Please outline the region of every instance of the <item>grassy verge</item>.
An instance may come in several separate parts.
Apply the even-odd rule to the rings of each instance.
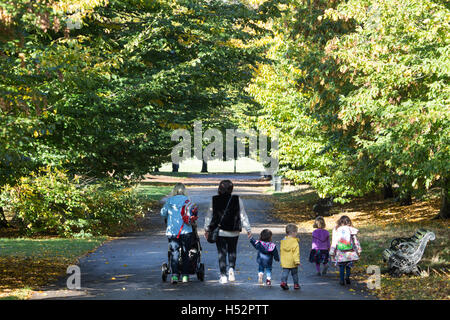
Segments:
[[[367,280],[366,270],[368,265],[376,265],[381,267],[381,288],[377,293],[380,298],[385,299],[450,299],[450,254],[449,245],[450,233],[448,227],[448,222],[440,221],[424,221],[414,222],[404,221],[388,225],[382,224],[365,225],[360,227],[360,239],[363,250],[363,255],[360,262],[355,268],[358,280],[363,281]],[[397,237],[409,237],[419,228],[424,228],[432,230],[436,235],[436,239],[428,243],[421,261],[419,265],[423,271],[421,276],[404,276],[397,278],[389,276],[387,272],[387,267],[383,262],[381,256],[384,249],[389,247],[391,239]]]
[[[432,220],[439,210],[439,200],[432,192],[426,201],[415,201],[409,206],[400,206],[392,200],[384,200],[376,195],[355,200],[343,205],[336,204],[330,212],[331,216],[325,218],[327,228],[330,232],[341,215],[346,215],[350,217],[355,227],[360,230],[359,237],[363,250],[361,258],[354,268],[353,272],[355,279],[362,283],[367,282],[369,277],[366,271],[369,265],[379,266],[381,270],[381,288],[375,292],[380,299],[450,299],[450,233],[448,220]],[[382,253],[384,249],[389,247],[392,239],[398,237],[410,237],[418,228],[426,228],[432,230],[436,235],[436,239],[428,243],[423,257],[419,265],[423,271],[421,276],[411,276],[407,275],[397,278],[390,277],[387,271],[387,266],[382,259]],[[275,193],[264,197],[273,204],[273,211],[275,216],[285,221],[295,223],[299,226],[300,232],[310,233],[314,230],[312,227],[315,216],[312,207],[318,197],[314,190],[306,186],[302,186],[299,190],[287,193]]]
[[[151,175],[158,176],[167,176],[172,177],[185,178],[194,173],[188,172],[176,172],[160,171],[158,172],[151,172]]]
[[[173,190],[173,185],[165,184],[150,184],[141,184],[137,187],[137,191],[144,207],[144,210],[148,213],[157,211],[159,209],[160,205],[159,201],[165,196],[169,194]]]
[[[0,299],[28,299],[33,292],[65,275],[68,265],[77,264],[77,258],[93,251],[109,237],[98,237],[85,239],[67,238],[54,238],[46,237],[24,238],[19,237],[17,229],[13,228],[0,229]],[[156,211],[159,205],[159,200],[170,192],[173,186],[169,185],[147,185],[138,186],[139,196],[144,205],[145,210],[151,212]],[[137,221],[136,225],[120,232],[127,232],[138,231],[147,227],[146,220]],[[12,219],[7,213],[7,218]]]
[[[173,184],[147,183],[142,183],[137,186],[137,191],[145,213],[142,217],[138,218],[135,225],[128,229],[123,231],[123,233],[132,233],[139,232],[147,230],[153,226],[149,218],[149,215],[154,214],[159,214],[161,206],[160,200],[165,196],[169,194],[173,188]]]
[[[138,186],[137,190],[141,198],[146,199],[146,200],[152,202],[157,202],[165,196],[170,193],[173,188],[173,185],[153,184],[142,184]]]
[[[107,236],[87,239],[35,238],[0,238],[0,299],[25,299],[29,297],[33,291],[57,279],[65,274],[68,266],[77,263],[78,258],[92,251],[107,240]]]

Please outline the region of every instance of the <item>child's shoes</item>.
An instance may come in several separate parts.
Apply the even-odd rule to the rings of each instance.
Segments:
[[[263,273],[259,273],[258,276],[258,283],[262,285],[263,283],[263,276],[264,274]]]
[[[289,288],[289,287],[286,282],[281,282],[280,287],[284,290],[288,290]]]
[[[295,290],[299,290],[300,289],[300,285],[298,284],[294,284],[294,288]]]
[[[228,282],[227,277],[226,275],[221,275],[219,282],[222,284],[226,284]]]
[[[350,285],[351,283],[350,279],[348,278],[345,279],[346,284]]]
[[[267,286],[271,286],[271,280],[270,279],[266,279],[266,284]]]
[[[325,275],[326,274],[328,269],[328,265],[324,265],[322,272],[322,275]]]

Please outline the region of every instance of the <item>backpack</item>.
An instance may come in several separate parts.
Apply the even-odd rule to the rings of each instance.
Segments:
[[[337,243],[337,249],[341,251],[348,251],[353,250],[353,245],[352,236],[350,230],[350,228],[346,227],[341,227],[336,230],[336,235],[338,240]]]
[[[181,214],[183,222],[183,223],[178,233],[177,238],[179,238],[182,230],[185,224],[191,224],[197,220],[198,218],[198,208],[196,204],[188,199],[185,202],[181,209]]]

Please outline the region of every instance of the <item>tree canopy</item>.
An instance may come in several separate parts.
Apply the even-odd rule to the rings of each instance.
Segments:
[[[265,16],[240,2],[175,0],[143,1],[130,0],[64,1],[45,0],[39,2],[22,0],[1,2],[0,27],[2,31],[0,65],[5,72],[0,76],[1,107],[0,162],[2,183],[22,175],[32,168],[48,165],[65,167],[76,173],[102,177],[109,172],[119,177],[132,174],[138,176],[146,173],[170,159],[171,131],[180,126],[189,127],[195,119],[214,119],[217,124],[219,114],[235,103],[242,98],[242,89],[252,76],[250,66],[259,59],[258,49],[242,45],[265,32],[255,22]]]
[[[400,197],[422,194],[434,184],[441,183],[448,196],[448,189],[445,182],[450,170],[449,129],[450,107],[449,92],[449,31],[450,11],[442,1],[396,0],[308,1],[290,0],[280,3],[281,17],[273,19],[274,37],[267,38],[272,48],[266,53],[275,63],[259,65],[256,76],[248,90],[261,107],[256,114],[254,126],[280,135],[280,162],[285,176],[299,182],[312,184],[322,196],[335,196],[337,200],[346,201],[352,196],[360,196],[386,185],[398,184]]]
[[[74,174],[101,177],[110,174],[120,178],[131,175],[141,176],[169,160],[173,144],[169,136],[174,128],[191,128],[194,121],[202,120],[205,127],[224,129],[231,126],[254,128],[279,138],[278,156],[282,175],[299,183],[310,183],[322,197],[333,195],[338,202],[388,186],[398,185],[399,198],[423,195],[431,186],[442,186],[444,212],[448,212],[450,158],[449,43],[450,13],[447,3],[441,0],[281,0],[277,1],[249,0],[222,1],[218,0],[40,0],[6,1],[0,3],[0,120],[0,185],[12,183],[32,170],[45,166],[60,167]]]

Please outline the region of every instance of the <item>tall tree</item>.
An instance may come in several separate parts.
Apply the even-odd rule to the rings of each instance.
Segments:
[[[11,163],[17,166],[15,173],[4,170],[0,186],[10,178],[22,176],[27,170],[43,165],[64,166],[73,172],[96,176],[112,174],[120,178],[126,175],[142,175],[169,159],[172,143],[170,136],[174,126],[191,126],[195,119],[212,119],[221,110],[229,107],[241,99],[242,88],[251,77],[250,67],[258,58],[257,50],[239,45],[265,31],[253,22],[264,16],[241,2],[169,0],[138,1],[134,0],[62,1],[45,0],[38,3],[27,0],[1,2],[0,21],[2,31],[0,65],[7,72],[0,77],[2,127],[6,128],[1,133],[0,165],[12,170]]]
[[[266,53],[275,63],[260,65],[249,91],[262,106],[258,126],[280,134],[280,162],[286,176],[299,182],[311,183],[322,196],[333,195],[339,200],[381,189],[385,185],[399,184],[400,197],[407,199],[413,195],[420,196],[433,184],[441,183],[444,195],[448,195],[446,180],[449,174],[449,69],[449,9],[442,1],[396,0],[313,1],[294,0],[282,2],[283,16],[272,21],[276,36],[270,40],[273,48]]]

